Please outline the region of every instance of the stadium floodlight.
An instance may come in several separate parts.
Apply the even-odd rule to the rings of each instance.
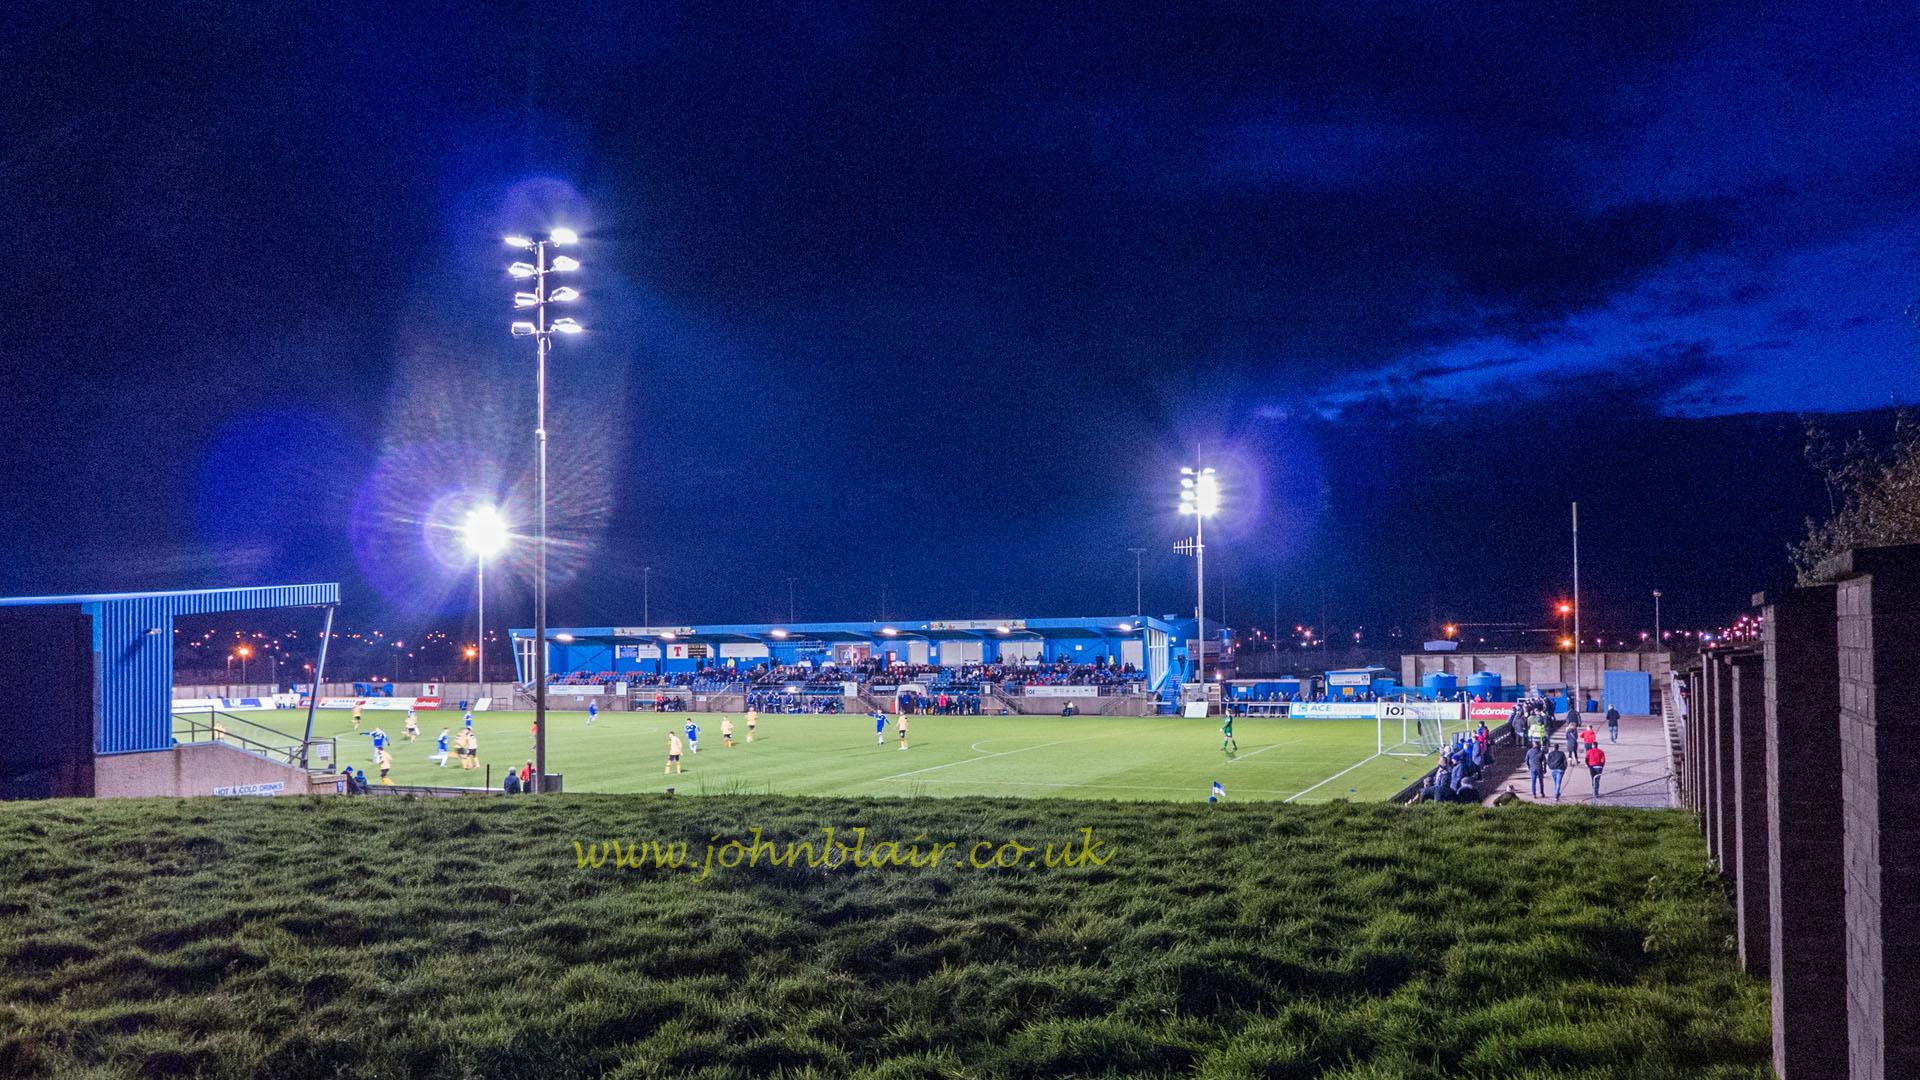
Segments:
[[[771,631],[771,636],[777,639],[784,639],[788,637],[788,631],[778,628],[776,628]]]
[[[1181,468],[1179,509],[1182,515],[1195,517],[1196,530],[1193,540],[1177,546],[1179,551],[1192,554],[1196,560],[1196,646],[1199,654],[1195,661],[1196,681],[1204,682],[1206,647],[1204,583],[1204,520],[1218,512],[1220,503],[1218,480],[1215,470],[1210,467],[1196,466]]]
[[[553,640],[564,643],[570,643],[576,640],[575,635],[565,632],[560,632],[553,635]]]
[[[462,541],[469,551],[484,558],[497,554],[506,546],[510,534],[506,520],[497,508],[490,506],[482,506],[474,509],[467,514],[462,527]]]
[[[896,628],[888,627],[882,629],[881,632],[884,636],[891,637],[897,636],[899,632]]]
[[[478,610],[478,651],[472,658],[476,660],[475,680],[480,688],[477,696],[487,696],[484,677],[485,612],[484,569],[487,559],[503,551],[510,538],[510,528],[503,514],[495,506],[483,505],[470,510],[464,520],[461,531],[463,544],[476,558],[476,579]]]
[[[574,335],[585,329],[573,318],[548,321],[547,304],[577,300],[579,291],[565,288],[549,291],[546,282],[547,274],[579,270],[580,260],[570,256],[549,254],[549,248],[579,244],[579,235],[570,228],[553,228],[543,240],[509,237],[509,243],[534,253],[533,262],[516,262],[507,267],[513,278],[534,280],[531,293],[515,293],[515,308],[531,310],[533,320],[511,323],[513,336],[536,339],[536,486],[537,526],[535,534],[534,660],[533,669],[535,708],[535,792],[542,791],[547,774],[546,750],[547,606],[547,528],[548,506],[546,409],[547,389],[547,359],[554,333]],[[571,640],[571,635],[559,635],[558,640]]]
[[[505,245],[524,250],[532,250],[535,246],[532,240],[525,237],[514,235],[510,235],[503,238]]]
[[[563,286],[553,291],[547,299],[551,302],[571,302],[577,300],[580,295],[578,290],[569,286]]]

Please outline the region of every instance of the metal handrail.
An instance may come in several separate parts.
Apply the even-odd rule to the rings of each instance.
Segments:
[[[329,749],[326,755],[329,762],[337,761],[337,739],[330,737],[308,741],[234,714],[211,709],[172,713],[177,736],[182,722],[186,727],[187,741],[232,743],[245,750],[297,767],[308,760],[312,747],[324,745]],[[234,731],[229,725],[243,725],[278,737],[283,743],[275,744]],[[216,724],[216,717],[225,722]]]

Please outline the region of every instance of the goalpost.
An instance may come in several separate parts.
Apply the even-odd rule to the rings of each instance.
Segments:
[[[1415,758],[1432,756],[1438,753],[1453,735],[1466,730],[1465,707],[1462,702],[1378,702],[1377,723],[1377,753],[1386,756]]]

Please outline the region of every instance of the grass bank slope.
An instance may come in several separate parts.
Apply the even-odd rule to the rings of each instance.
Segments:
[[[1739,973],[1728,951],[1728,907],[1704,868],[1699,836],[1679,814],[1566,808],[1206,807],[1034,800],[864,800],[562,796],[543,799],[60,802],[0,806],[0,1075],[355,1077],[401,1076],[1338,1077],[1765,1077],[1768,1046],[1766,988]],[[702,869],[710,839],[812,840],[823,858],[827,826],[871,861],[952,844],[935,867],[790,865]],[[586,843],[690,845],[683,867],[581,865]],[[1072,843],[1078,865],[1047,867],[1047,846]],[[979,844],[1014,868],[973,867]]]

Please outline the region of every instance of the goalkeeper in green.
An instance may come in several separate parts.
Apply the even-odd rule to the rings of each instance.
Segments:
[[[1223,752],[1236,753],[1238,748],[1233,731],[1233,719],[1231,714],[1226,714],[1222,727],[1223,739],[1221,748]]]

